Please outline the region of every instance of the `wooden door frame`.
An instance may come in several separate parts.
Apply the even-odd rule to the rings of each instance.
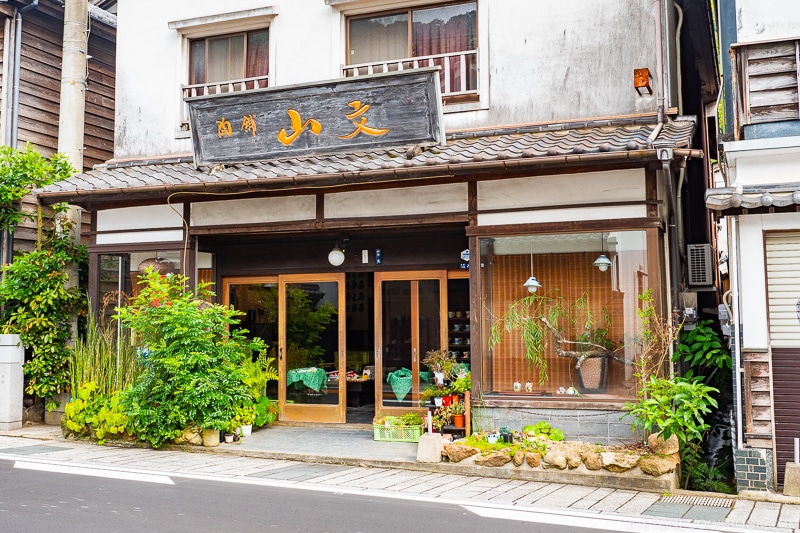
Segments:
[[[383,281],[410,281],[412,286],[411,297],[411,304],[412,320],[411,324],[412,346],[412,389],[410,393],[413,399],[419,396],[419,371],[421,360],[425,356],[419,352],[419,334],[418,313],[419,299],[418,282],[426,280],[438,280],[440,284],[439,300],[440,310],[440,346],[447,348],[447,270],[411,270],[406,271],[374,272],[374,282],[375,322],[374,328],[375,342],[375,405],[376,413],[395,414],[401,414],[410,411],[425,412],[427,408],[415,406],[407,407],[387,407],[382,404],[383,396],[383,307],[382,285]]]
[[[277,359],[279,376],[278,391],[278,400],[280,408],[278,419],[282,421],[340,423],[344,423],[346,419],[346,380],[340,379],[338,383],[339,403],[334,405],[287,404],[285,380],[286,372],[286,361],[283,355],[286,351],[286,299],[285,290],[287,283],[318,282],[338,282],[338,292],[338,350],[339,356],[338,367],[340,371],[346,368],[346,340],[345,336],[346,326],[345,303],[345,273],[319,273],[317,274],[287,274],[267,276],[238,276],[224,277],[222,281],[224,305],[230,305],[229,296],[230,285],[241,284],[275,283],[278,288],[278,334]]]

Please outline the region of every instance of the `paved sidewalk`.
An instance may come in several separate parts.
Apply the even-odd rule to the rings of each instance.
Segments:
[[[58,428],[50,426],[30,426],[17,431],[0,433],[0,459],[25,461],[62,462],[103,467],[242,480],[268,480],[292,486],[321,489],[380,492],[476,505],[495,504],[518,510],[548,510],[586,516],[613,517],[632,521],[636,530],[652,529],[654,525],[698,528],[719,531],[800,531],[800,500],[762,493],[734,497],[679,491],[670,496],[648,492],[454,474],[450,471],[437,471],[437,465],[416,464],[416,444],[373,442],[371,432],[364,429],[318,428],[314,430],[285,426],[270,426],[237,444],[208,448],[153,450],[149,448],[102,446],[87,442],[63,439]]]

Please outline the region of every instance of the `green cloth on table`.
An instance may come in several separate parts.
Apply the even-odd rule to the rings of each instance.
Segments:
[[[289,370],[287,373],[286,382],[287,387],[293,383],[302,383],[309,388],[317,392],[324,386],[327,380],[327,374],[324,369],[312,367]]]
[[[412,388],[412,371],[406,368],[401,368],[388,374],[386,381],[391,387],[398,401],[402,401]]]

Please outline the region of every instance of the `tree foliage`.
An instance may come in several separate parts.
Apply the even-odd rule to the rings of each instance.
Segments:
[[[143,287],[139,294],[128,306],[118,309],[117,317],[134,332],[143,351],[142,371],[134,385],[123,397],[123,404],[138,437],[149,442],[156,448],[180,435],[185,427],[193,424],[203,429],[225,430],[237,414],[237,408],[252,404],[253,400],[245,383],[247,377],[241,363],[254,352],[263,353],[264,345],[260,339],[247,340],[246,331],[229,327],[238,324],[241,313],[223,305],[208,303],[207,283],[200,286],[196,294],[188,290],[186,276],[171,274],[163,276],[149,269],[141,279]]]

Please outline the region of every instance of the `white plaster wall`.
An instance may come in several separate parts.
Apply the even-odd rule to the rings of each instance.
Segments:
[[[738,247],[739,253],[741,316],[743,326],[743,350],[767,350],[769,343],[766,285],[765,257],[762,215],[745,215],[739,217],[740,222]]]
[[[781,137],[779,138],[759,139],[726,143],[726,161],[728,165],[730,186],[764,185],[786,183],[800,183],[800,137]]]
[[[153,243],[174,242],[179,242],[183,240],[183,232],[180,230],[156,230],[154,231],[127,232],[100,234],[96,238],[96,244],[100,245],[111,244]]]
[[[194,203],[191,210],[191,226],[247,224],[253,224],[286,221],[311,220],[315,218],[315,211],[316,205],[315,196],[304,196],[234,200]]]
[[[655,97],[639,97],[632,85],[633,69],[647,67],[656,76],[654,34],[654,0],[539,0],[534,4],[529,0],[479,0],[479,34],[488,47],[488,61],[480,65],[487,73],[488,87],[482,86],[480,91],[490,91],[486,109],[445,114],[447,130],[617,115],[655,110]],[[337,76],[344,59],[344,14],[384,9],[414,3],[381,0],[345,2],[329,7],[321,0],[242,0],[227,3],[214,0],[121,0],[119,4],[115,158],[119,159],[192,152],[189,138],[175,138],[181,107],[179,88],[186,76],[181,34],[168,28],[168,22],[268,6],[276,7],[277,13],[270,27],[271,50],[270,67],[274,86],[326,80]]]
[[[356,217],[370,217],[457,212],[467,212],[467,186],[464,182],[458,184],[438,185],[401,189],[372,190],[329,194],[325,195],[325,219]]]
[[[167,205],[145,206],[104,210],[96,212],[97,232],[106,232],[118,230],[123,230],[177,228],[182,228],[183,224],[182,218],[183,204],[175,204],[171,206]]]
[[[800,33],[800,3],[796,0],[736,0],[736,10],[738,42],[748,42],[783,39],[788,38],[797,38]]]

